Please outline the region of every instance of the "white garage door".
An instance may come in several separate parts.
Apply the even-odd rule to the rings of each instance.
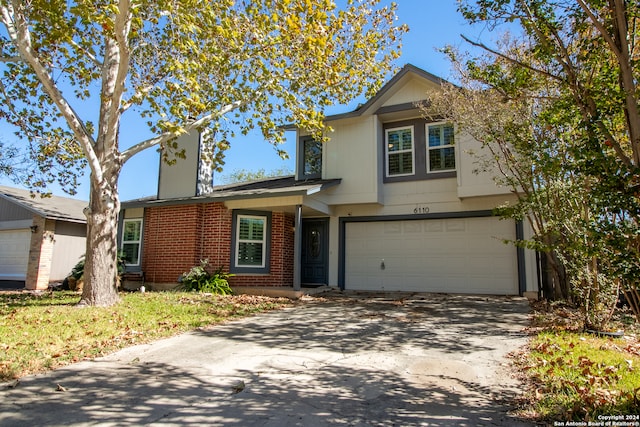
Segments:
[[[357,290],[433,292],[511,295],[518,294],[517,253],[515,246],[503,243],[502,239],[515,239],[515,225],[513,220],[500,220],[494,217],[468,218],[367,222],[352,222],[345,224],[345,289]]]
[[[27,268],[31,235],[30,229],[24,230],[4,230],[0,231],[0,280],[17,280],[21,281],[26,279]]]

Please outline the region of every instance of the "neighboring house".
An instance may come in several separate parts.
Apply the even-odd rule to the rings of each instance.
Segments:
[[[62,281],[84,254],[86,249],[86,219],[82,210],[87,206],[87,202],[70,198],[55,196],[44,198],[39,196],[31,197],[31,191],[0,186],[0,281],[24,282],[27,289],[46,289],[50,282]]]
[[[428,91],[439,88],[443,80],[408,64],[372,98],[353,112],[326,117],[333,130],[328,143],[321,144],[297,129],[296,176],[260,180],[255,182],[211,187],[210,172],[199,159],[199,135],[190,135],[180,140],[188,155],[174,166],[160,165],[158,197],[123,202],[120,222],[120,246],[127,255],[128,271],[144,271],[145,281],[165,286],[176,285],[179,275],[206,258],[214,266],[235,274],[231,281],[232,286],[282,286],[298,288],[307,285],[328,285],[350,290],[439,292],[514,295],[537,292],[536,254],[502,242],[524,237],[528,227],[521,222],[500,219],[492,215],[493,208],[514,198],[507,188],[497,188],[490,174],[474,174],[478,167],[469,150],[482,150],[479,143],[456,131],[454,124],[424,120],[414,102],[424,100]]]

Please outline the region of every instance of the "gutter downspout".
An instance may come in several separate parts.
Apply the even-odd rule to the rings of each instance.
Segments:
[[[294,242],[294,246],[293,285],[294,291],[297,291],[301,290],[301,257],[302,235],[302,229],[301,225],[302,217],[302,205],[296,205],[295,216]]]
[[[527,290],[527,279],[525,265],[525,252],[523,247],[517,246],[516,250],[517,252],[517,263],[518,279],[519,295],[522,297]],[[524,240],[524,225],[522,220],[516,220],[516,239],[519,243]]]

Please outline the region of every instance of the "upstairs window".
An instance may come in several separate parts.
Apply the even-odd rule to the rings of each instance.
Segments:
[[[301,139],[301,150],[302,154],[299,166],[299,177],[302,179],[313,179],[322,177],[322,143],[313,139],[312,137],[306,136]]]
[[[432,173],[450,171],[455,171],[455,164],[454,129],[451,124],[439,124],[437,125],[427,125],[428,145],[428,160],[427,164],[428,168],[427,172]]]
[[[121,248],[125,265],[136,266],[140,265],[140,252],[142,237],[142,219],[125,219],[123,222],[123,228]]]
[[[421,118],[414,118],[395,122],[383,123],[382,128],[380,166],[384,172],[383,183],[389,183],[452,178],[456,176],[456,170],[454,130],[453,125],[445,122],[428,122]]]
[[[386,129],[385,133],[386,159],[386,176],[405,176],[414,174],[414,126]]]

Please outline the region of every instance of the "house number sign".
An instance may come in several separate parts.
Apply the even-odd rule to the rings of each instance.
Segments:
[[[418,205],[413,211],[414,214],[424,214],[429,213],[430,210],[428,206],[422,206]]]

